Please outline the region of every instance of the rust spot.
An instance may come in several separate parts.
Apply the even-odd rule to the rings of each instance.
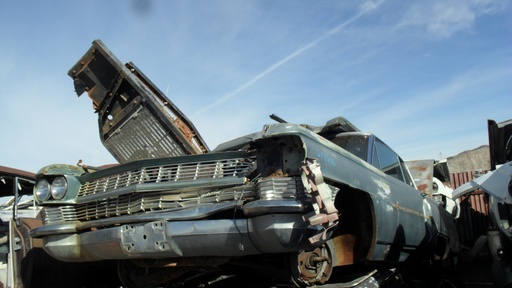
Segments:
[[[174,120],[174,122],[179,129],[188,140],[190,141],[194,136],[193,132],[191,130],[181,119],[178,118]]]
[[[414,170],[423,171],[427,171],[428,168],[425,166],[418,166],[414,168],[416,169]]]
[[[349,265],[354,263],[354,249],[356,241],[355,235],[349,234],[343,234],[333,238],[333,243],[336,251],[337,265]]]
[[[421,191],[426,193],[426,192],[428,188],[428,184],[421,184],[417,186],[417,189]]]

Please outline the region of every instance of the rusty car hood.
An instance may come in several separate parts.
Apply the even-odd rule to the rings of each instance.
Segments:
[[[101,40],[95,40],[90,48],[78,62],[69,70],[68,75],[73,79],[75,90],[78,96],[86,92],[93,102],[93,107],[98,116],[98,122],[101,141],[108,150],[119,163],[125,163],[137,160],[168,157],[192,154],[207,153],[209,149],[191,121],[132,63],[122,64],[110,50],[105,46]]]

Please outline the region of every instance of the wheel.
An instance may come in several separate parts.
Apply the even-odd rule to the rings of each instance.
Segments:
[[[296,253],[292,253],[290,256],[291,282],[300,287],[304,287],[313,286],[317,284],[324,284],[329,278],[332,272],[332,256],[330,251],[325,244],[310,251],[300,251]]]

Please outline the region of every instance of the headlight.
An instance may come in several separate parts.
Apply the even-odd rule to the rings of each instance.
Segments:
[[[51,194],[53,198],[57,200],[62,199],[65,195],[67,191],[67,181],[65,177],[59,176],[61,177],[56,177],[53,181],[51,185]]]
[[[49,182],[45,179],[41,179],[36,183],[35,190],[35,194],[37,198],[37,200],[41,202],[44,201],[48,200],[48,199],[50,195],[50,186]]]

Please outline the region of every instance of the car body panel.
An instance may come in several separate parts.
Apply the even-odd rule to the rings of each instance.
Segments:
[[[209,151],[208,147],[189,119],[132,63],[122,64],[112,52],[105,46],[101,40],[94,40],[92,46],[76,64],[69,70],[68,75],[73,78],[76,93],[80,96],[86,91],[93,102],[93,106],[98,115],[98,123],[100,130],[101,141],[119,163],[125,163],[142,159],[156,158],[202,153]]]
[[[504,236],[505,235],[512,243],[512,212],[511,214],[512,208],[512,162],[508,162],[501,165],[495,170],[487,173],[464,184],[455,189],[453,194],[455,198],[459,198],[472,192],[481,189],[489,196],[489,206],[491,217],[494,223]]]
[[[512,195],[509,194],[508,189],[509,182],[511,178],[512,172],[512,162],[508,162],[499,166],[497,170],[491,171],[460,186],[453,191],[453,198],[459,198],[472,192],[476,190],[481,189],[490,195],[497,198],[499,201],[504,202],[508,204],[512,204]]]

